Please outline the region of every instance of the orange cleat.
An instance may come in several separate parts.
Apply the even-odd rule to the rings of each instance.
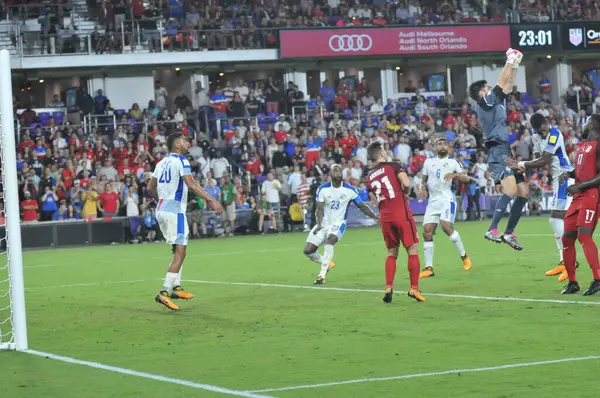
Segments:
[[[432,267],[427,267],[423,269],[419,275],[419,278],[426,278],[435,276],[434,272]]]
[[[568,274],[565,269],[565,271],[562,272],[559,277],[558,280],[559,283],[564,281],[568,279]]]
[[[177,287],[174,287],[172,292],[170,296],[171,299],[179,299],[188,300],[193,298],[194,296],[191,294],[183,290],[184,289],[180,286],[175,286]]]
[[[472,262],[470,258],[466,253],[465,256],[461,257],[463,262],[463,268],[465,271],[469,271],[472,267]]]
[[[328,268],[327,272],[328,270],[328,272],[333,270],[336,266],[336,264],[332,261],[330,261]]]
[[[567,271],[562,260],[556,267],[550,270],[545,273],[545,276],[553,276],[561,274]]]
[[[423,296],[419,290],[411,289],[410,290],[408,293],[408,297],[412,298],[418,301],[418,302],[422,302],[426,301],[425,297]]]
[[[178,311],[179,307],[173,303],[169,297],[169,296],[168,292],[164,291],[162,291],[155,297],[155,301],[163,305],[169,309],[174,311]]]

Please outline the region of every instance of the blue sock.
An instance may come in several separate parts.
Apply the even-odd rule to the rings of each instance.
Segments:
[[[508,205],[512,198],[505,194],[504,193],[498,201],[492,218],[492,222],[489,229],[497,229],[499,223],[505,212]]]
[[[528,200],[527,198],[523,197],[516,197],[510,211],[506,229],[505,233],[513,233],[517,225],[522,214],[523,209]]]

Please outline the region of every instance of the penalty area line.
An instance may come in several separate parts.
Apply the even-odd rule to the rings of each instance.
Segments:
[[[456,374],[471,373],[509,369],[538,366],[580,361],[595,360],[600,359],[600,356],[588,356],[582,357],[565,358],[556,360],[551,360],[511,364],[495,366],[463,369],[456,369],[444,371],[411,374],[396,376],[357,379],[334,382],[291,386],[287,387],[273,388],[247,391],[253,393],[262,393],[284,391],[328,387],[351,384],[371,382],[399,380]]]
[[[273,397],[247,391],[233,390],[213,385],[205,384],[148,373],[112,366],[102,364],[53,354],[34,350],[25,350],[24,353],[55,360],[67,363],[80,365],[122,374],[158,381],[185,386],[202,390],[225,394],[227,395],[251,398],[273,398]]]
[[[308,286],[281,284],[260,283],[240,282],[209,281],[203,280],[185,280],[185,282],[203,284],[231,285],[238,286],[270,287],[277,288],[300,289],[316,290],[335,291],[374,293],[383,293],[383,290],[335,287],[315,286]],[[424,296],[466,299],[478,300],[499,301],[526,302],[565,304],[600,305],[600,301],[580,301],[570,300],[548,299],[522,298],[467,295],[436,293],[431,293],[425,292]],[[395,291],[395,295],[402,295],[408,292]]]

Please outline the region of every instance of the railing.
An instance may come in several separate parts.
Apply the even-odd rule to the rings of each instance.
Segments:
[[[147,29],[136,23],[123,22],[117,32],[106,33],[96,32],[85,34],[67,30],[56,34],[47,34],[43,32],[24,32],[18,37],[19,47],[22,51],[23,56],[93,54],[116,54],[133,52],[194,51],[210,51],[230,49],[257,49],[278,48],[278,32],[272,29],[257,29],[247,30],[246,33],[224,32],[220,30],[199,30],[183,31],[172,30],[167,26],[162,29]]]

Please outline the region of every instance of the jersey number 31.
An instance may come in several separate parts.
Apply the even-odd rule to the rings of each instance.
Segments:
[[[159,183],[170,183],[171,181],[171,169],[167,167],[164,167],[162,171],[159,179]]]
[[[381,183],[380,181],[372,181],[372,183],[371,183],[375,189],[375,195],[377,199],[378,202],[380,202],[385,199],[386,199],[386,195],[382,196],[381,194],[382,186],[382,182],[385,187],[388,193],[389,197],[389,199],[391,199],[395,198],[395,193],[393,187],[390,182],[389,178],[386,176],[381,179]]]

